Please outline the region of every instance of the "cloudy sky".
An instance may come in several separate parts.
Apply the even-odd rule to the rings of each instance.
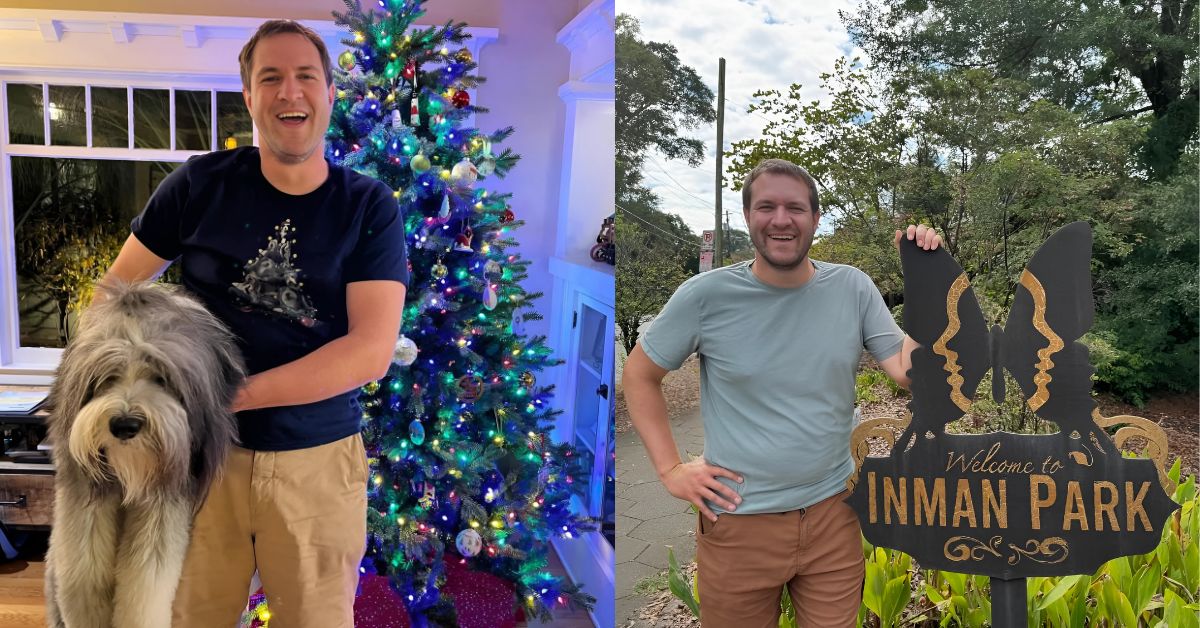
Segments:
[[[798,2],[787,0],[619,0],[618,11],[636,16],[640,21],[643,40],[673,42],[683,63],[693,68],[716,95],[719,57],[726,58],[724,144],[726,150],[734,141],[757,138],[766,122],[761,113],[746,113],[754,92],[765,89],[778,89],[785,92],[791,83],[801,83],[805,100],[825,98],[819,89],[819,74],[831,71],[838,56],[866,56],[852,45],[838,15],[838,9],[850,10],[857,4],[857,0],[832,0],[828,2]],[[653,152],[646,161],[645,181],[662,200],[661,209],[680,215],[695,232],[713,228],[716,142],[715,124],[692,131],[691,136],[706,142],[706,157],[703,164],[695,169],[682,162],[672,162]],[[723,210],[729,211],[731,227],[743,229],[740,193],[727,190],[722,195]]]

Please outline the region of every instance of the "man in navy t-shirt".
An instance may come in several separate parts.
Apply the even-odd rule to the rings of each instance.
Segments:
[[[359,387],[386,374],[400,326],[408,277],[403,217],[391,190],[380,182],[326,162],[323,143],[334,97],[329,55],[319,35],[294,21],[264,22],[239,56],[244,99],[259,132],[260,146],[214,152],[191,159],[165,179],[132,225],[132,232],[108,275],[128,282],[154,278],[176,259],[181,263],[183,282],[236,334],[251,375],[235,400],[240,442],[196,518],[174,605],[173,627],[234,626],[246,604],[252,574],[258,570],[274,620],[284,627],[352,628],[354,595],[365,539],[367,462],[359,430],[362,413],[356,399]]]

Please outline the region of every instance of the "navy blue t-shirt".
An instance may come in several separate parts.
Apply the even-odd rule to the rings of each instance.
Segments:
[[[154,254],[167,260],[180,260],[184,285],[201,299],[235,334],[251,375],[296,360],[347,333],[346,285],[356,281],[381,280],[409,281],[403,216],[390,189],[382,182],[330,163],[327,181],[305,196],[281,193],[263,176],[257,147],[246,147],[195,156],[165,178],[131,226],[134,236]],[[357,389],[317,403],[238,412],[239,435],[242,446],[254,450],[290,450],[322,445],[359,432],[361,416]]]

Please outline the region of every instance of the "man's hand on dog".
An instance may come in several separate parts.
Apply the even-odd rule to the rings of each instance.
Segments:
[[[711,501],[727,511],[734,511],[742,499],[733,489],[718,481],[717,477],[726,477],[738,483],[743,483],[743,477],[727,469],[707,463],[703,458],[697,458],[689,462],[678,464],[661,476],[661,481],[671,495],[694,504],[705,517],[715,522],[718,517],[705,505],[705,500]]]

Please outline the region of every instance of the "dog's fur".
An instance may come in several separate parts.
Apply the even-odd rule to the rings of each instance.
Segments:
[[[46,563],[47,622],[53,628],[157,628],[171,625],[171,609],[189,539],[192,521],[236,437],[236,425],[229,407],[245,374],[241,358],[230,332],[192,296],[158,283],[102,286],[107,298],[84,313],[79,332],[65,351],[49,396],[49,430],[56,469],[54,517]]]

